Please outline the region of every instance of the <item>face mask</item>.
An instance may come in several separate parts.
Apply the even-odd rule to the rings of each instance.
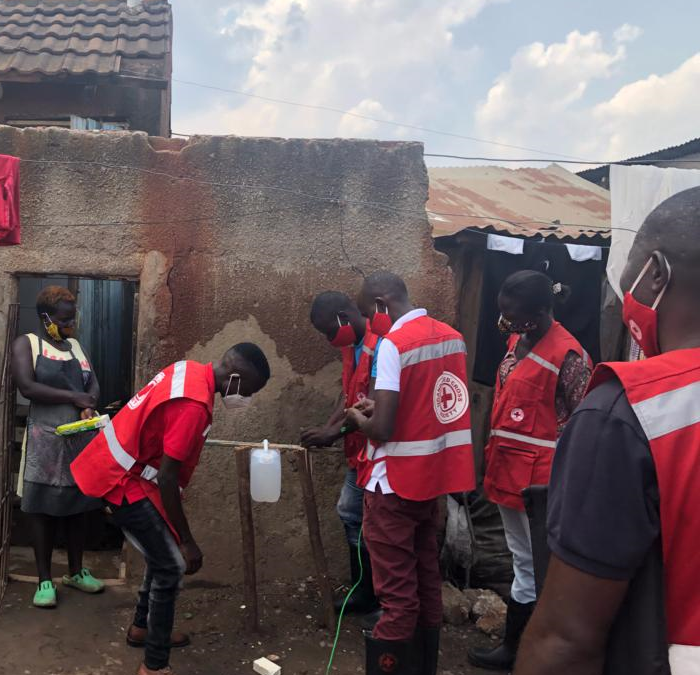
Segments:
[[[46,330],[48,335],[53,339],[60,342],[64,339],[61,333],[58,325],[52,321],[49,315],[46,312],[44,315],[45,319],[44,322],[44,326]]]
[[[536,322],[531,321],[527,321],[520,324],[515,323],[508,320],[501,314],[498,321],[498,327],[500,332],[505,335],[530,333],[537,328]]]
[[[651,307],[644,305],[634,298],[633,293],[636,289],[651,265],[652,259],[647,262],[629,291],[625,294],[623,302],[623,321],[628,328],[632,336],[644,353],[645,357],[651,358],[661,354],[658,339],[658,318],[657,309],[665,293],[671,278],[671,266],[664,257],[668,272],[668,280]]]
[[[354,345],[357,340],[357,337],[353,328],[349,323],[343,324],[342,325],[340,317],[337,317],[339,327],[334,338],[329,342],[333,347],[342,348]]]
[[[383,312],[379,312],[378,303],[375,307],[375,313],[372,319],[370,326],[372,332],[379,337],[383,337],[388,334],[393,324],[387,309]]]
[[[251,397],[245,397],[240,394],[240,384],[241,382],[240,375],[236,374],[232,374],[229,381],[226,391],[226,393],[223,398],[223,404],[227,410],[231,410],[247,408],[251,402]],[[228,394],[231,386],[231,382],[234,377],[238,377],[238,386],[236,394]]]

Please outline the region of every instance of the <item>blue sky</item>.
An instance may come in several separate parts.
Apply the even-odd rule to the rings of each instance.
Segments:
[[[503,146],[519,146],[562,155],[593,160],[623,158],[681,143],[700,134],[700,44],[697,40],[700,3],[677,0],[662,2],[615,0],[407,0],[172,0],[175,26],[174,78],[260,95],[353,111],[359,114],[484,139],[492,144],[442,136],[332,113],[303,109],[178,83],[174,84],[173,125],[174,132],[300,137],[356,137],[423,141],[428,152],[509,157],[533,156],[532,152]]]

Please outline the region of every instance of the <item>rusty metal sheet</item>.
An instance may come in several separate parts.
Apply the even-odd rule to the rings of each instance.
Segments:
[[[476,167],[429,167],[430,186],[429,199],[426,207],[435,237],[452,235],[464,229],[479,229],[524,237],[539,236],[560,238],[573,238],[610,237],[610,193],[555,164],[542,169],[532,168],[510,169],[496,166]]]

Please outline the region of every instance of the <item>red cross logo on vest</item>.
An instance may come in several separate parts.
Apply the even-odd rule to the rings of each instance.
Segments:
[[[520,408],[514,408],[510,414],[512,420],[517,423],[521,422],[525,419],[525,415],[524,411]]]
[[[385,653],[380,656],[378,660],[378,664],[382,672],[389,673],[394,672],[398,664],[397,658],[393,654]]]
[[[458,377],[452,373],[445,371],[437,380],[434,388],[433,399],[434,411],[439,421],[443,424],[447,424],[455,421],[461,418],[467,412],[469,401],[466,384]]]
[[[446,385],[442,390],[440,398],[440,402],[441,406],[444,411],[448,411],[454,404],[455,396],[451,389],[450,390]]]

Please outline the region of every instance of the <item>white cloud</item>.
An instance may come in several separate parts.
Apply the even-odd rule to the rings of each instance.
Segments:
[[[614,32],[614,38],[617,43],[630,43],[638,39],[643,33],[643,29],[637,26],[625,23]]]
[[[217,32],[230,40],[230,61],[249,64],[243,81],[231,81],[230,86],[255,94],[347,110],[374,117],[417,124],[458,113],[470,93],[464,87],[480,57],[479,48],[462,48],[455,43],[454,31],[476,16],[487,5],[508,0],[413,0],[283,0],[237,0],[219,9]],[[405,131],[354,117],[233,97],[219,99],[218,105],[179,117],[177,127],[187,132],[230,133],[249,135],[331,136],[340,135],[403,137]]]
[[[608,155],[614,157],[628,157],[678,144],[700,136],[698,122],[700,115],[700,51],[680,65],[676,70],[664,75],[653,75],[622,87],[610,100],[600,103],[593,108],[593,123],[601,128]]]
[[[653,75],[622,87],[608,100],[594,99],[590,88],[597,82],[619,74],[626,56],[625,44],[637,33],[630,25],[617,30],[615,46],[607,48],[601,33],[569,33],[565,42],[546,45],[535,43],[521,49],[512,57],[509,70],[498,77],[485,98],[476,109],[476,133],[503,142],[592,159],[624,158],[676,144],[698,136],[697,120],[700,116],[700,53],[687,60],[678,69],[664,75]],[[513,151],[511,156],[522,156],[522,152]]]
[[[476,115],[477,130],[480,135],[506,143],[540,148],[554,152],[558,149],[572,147],[571,118],[575,116],[580,101],[592,81],[611,76],[614,68],[625,56],[625,47],[618,46],[610,52],[604,48],[602,36],[596,32],[585,34],[575,31],[568,35],[565,42],[547,45],[537,42],[522,48],[512,57],[509,71],[499,76],[483,102],[478,105]]]
[[[343,136],[366,136],[376,132],[381,125],[374,121],[364,118],[371,117],[377,119],[392,120],[392,115],[386,111],[380,102],[370,99],[365,99],[356,106],[351,109],[347,114],[342,116],[339,125],[339,133]]]

